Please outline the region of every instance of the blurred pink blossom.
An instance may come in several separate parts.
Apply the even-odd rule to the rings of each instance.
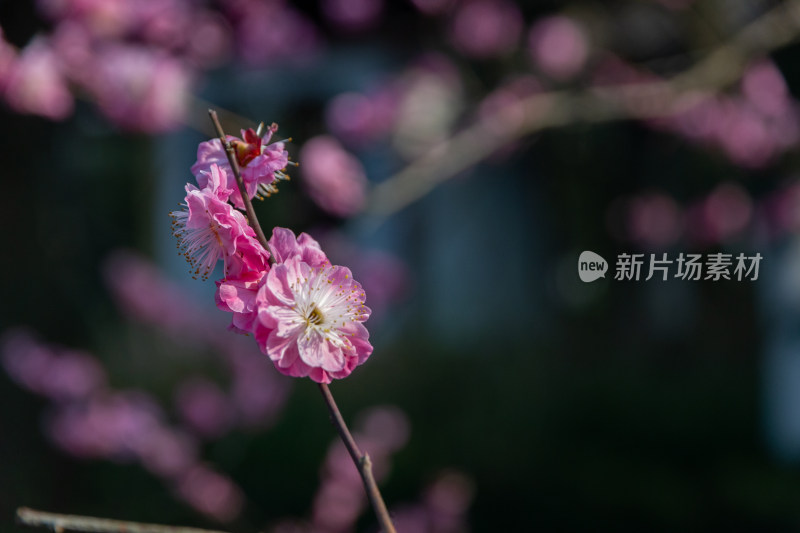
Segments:
[[[123,128],[147,132],[162,132],[173,128],[183,120],[186,109],[187,97],[192,79],[192,74],[183,62],[165,53],[142,46],[114,44],[106,46],[96,52],[94,66],[96,70],[86,78],[87,90],[91,93],[106,116]]]
[[[359,475],[347,451],[341,442],[337,440],[330,445],[322,471],[322,482],[315,497],[312,517],[313,531],[335,533],[349,531],[366,507],[367,503]],[[380,406],[369,409],[358,416],[353,435],[362,450],[369,455],[372,461],[375,480],[380,481],[386,477],[390,469],[390,456],[404,446],[408,438],[410,425],[406,415],[398,408],[391,406]]]
[[[177,50],[183,46],[187,38],[195,30],[194,23],[193,10],[201,11],[202,7],[187,0],[139,0],[127,3],[130,10],[127,16],[130,31],[136,34],[145,41],[166,50]]]
[[[749,167],[760,167],[764,165],[772,158],[776,151],[776,143],[762,117],[752,108],[735,101],[728,100],[723,103],[723,113],[716,125],[716,139],[722,148],[733,162]]]
[[[54,401],[45,419],[45,433],[57,447],[76,457],[140,463],[145,469],[177,486],[177,494],[199,511],[222,521],[233,520],[240,510],[243,502],[241,490],[228,478],[199,463],[198,443],[185,429],[169,425],[163,410],[147,393],[137,390],[115,391],[108,387],[103,369],[97,360],[86,353],[61,349],[46,345],[25,330],[8,330],[0,342],[0,362],[15,381],[32,392],[46,396]],[[206,437],[217,437],[229,429],[235,419],[236,408],[220,389],[210,382],[198,378],[184,383],[178,392],[179,411],[199,435]],[[287,387],[273,387],[271,400],[273,412],[281,403]],[[269,379],[259,379],[261,385],[269,385]],[[234,381],[241,377],[241,372],[234,372]]]
[[[724,242],[744,230],[750,221],[752,212],[752,201],[747,191],[738,184],[730,183],[724,183],[715,188],[705,200],[703,212],[708,232],[715,240]]]
[[[237,418],[240,426],[262,429],[273,420],[281,411],[285,403],[291,388],[291,380],[274,371],[271,363],[264,358],[258,357],[253,357],[252,347],[248,339],[241,338],[235,343],[228,341],[226,345],[226,353],[228,357],[232,375],[231,392],[231,400],[237,412]]]
[[[326,108],[326,122],[329,130],[346,143],[359,145],[377,140],[389,133],[395,122],[402,91],[400,84],[390,82],[366,93],[345,92],[331,99]]]
[[[86,352],[54,348],[46,345],[25,330],[9,330],[4,334],[0,343],[0,361],[10,376],[22,386],[35,393],[57,400],[76,400],[86,398],[105,387],[106,381],[105,371],[100,363]]]
[[[428,15],[436,15],[444,13],[450,10],[456,4],[457,0],[411,0],[412,3],[422,12]]]
[[[118,306],[129,316],[137,320],[158,326],[174,335],[184,336],[191,331],[211,331],[212,320],[191,297],[164,277],[156,266],[133,251],[120,250],[110,254],[102,267],[106,285],[110,288]]]
[[[49,435],[55,444],[71,454],[80,457],[130,460],[136,458],[139,447],[148,440],[151,433],[161,426],[162,412],[155,402],[142,392],[131,392],[111,393],[95,396],[87,403],[68,403],[55,410],[46,426]]]
[[[10,107],[19,112],[40,115],[53,120],[65,119],[73,111],[73,100],[62,66],[48,40],[43,37],[36,37],[20,53],[16,61],[12,62],[6,76],[4,96]],[[8,58],[8,50],[5,50],[6,61]]]
[[[463,473],[453,470],[449,470],[439,474],[437,478],[424,490],[421,501],[400,506],[391,510],[393,520],[398,531],[406,531],[416,533],[463,533],[469,530],[467,518],[468,510],[474,497],[475,489],[474,482]]]
[[[793,180],[779,187],[768,195],[761,203],[760,210],[770,231],[770,237],[779,237],[788,232],[795,232],[800,231],[800,182]]]
[[[128,40],[142,41],[163,50],[180,51],[185,47],[193,32],[198,26],[197,22],[208,15],[209,11],[189,0],[138,0],[134,2],[123,0],[38,0],[39,11],[59,26],[63,24],[80,25],[90,34],[93,40],[108,42],[114,41],[121,42]]]
[[[357,424],[360,433],[372,440],[384,450],[390,453],[403,448],[407,443],[410,432],[410,427],[408,418],[402,410],[394,406],[379,406],[370,409],[362,414]]]
[[[750,168],[760,168],[772,162],[782,152],[796,145],[800,137],[800,113],[791,99],[781,74],[771,62],[759,61],[747,68],[741,83],[741,94],[708,94],[693,92],[675,104],[677,110],[674,114],[645,121],[649,126],[675,133],[693,142],[723,150],[730,161],[740,166]],[[602,85],[664,81],[649,73],[638,69],[613,56],[606,56],[600,59],[593,74],[594,83]]]
[[[770,116],[777,116],[790,111],[792,104],[787,85],[782,74],[772,61],[762,60],[750,65],[745,71],[741,80],[742,92],[745,98],[760,112]]]
[[[344,30],[353,31],[358,31],[368,29],[374,27],[379,21],[383,8],[383,0],[322,0],[321,7],[323,14],[334,24]]]
[[[143,466],[152,473],[164,478],[176,478],[197,462],[198,458],[198,447],[196,442],[187,432],[165,426],[157,426],[148,432],[148,438],[138,441],[136,451]]]
[[[475,483],[463,473],[453,470],[443,472],[427,489],[425,496],[425,502],[430,519],[431,533],[456,533],[464,531],[467,525],[467,513],[475,494]]]
[[[589,48],[588,39],[583,29],[571,18],[559,15],[539,19],[531,28],[528,37],[528,45],[533,62],[540,71],[554,79],[561,81],[571,78],[581,71],[589,55]]]
[[[214,68],[224,63],[229,57],[232,52],[232,33],[229,25],[219,13],[200,11],[194,13],[191,30],[186,36],[188,40],[185,45],[185,52],[188,60],[198,67],[207,68]]]
[[[507,0],[466,0],[457,7],[451,22],[450,35],[455,47],[467,55],[478,58],[486,58],[506,55],[514,51],[516,47],[523,29],[523,22],[522,15],[516,4]]]
[[[313,23],[283,0],[232,0],[225,3],[224,7],[233,20],[234,32],[239,56],[248,64],[254,66],[262,66],[283,58],[292,57],[296,62],[319,48],[320,38]]]
[[[55,26],[51,39],[53,51],[58,57],[66,76],[74,83],[83,86],[91,83],[97,67],[94,48],[95,44],[91,35],[85,27],[75,22],[65,21]]]
[[[138,2],[131,2],[124,0],[38,0],[37,4],[40,12],[55,22],[66,21],[76,22],[86,27],[94,35],[100,38],[109,39],[122,37],[128,30],[131,25],[135,25],[138,21],[133,16],[135,7]]]
[[[428,512],[423,505],[417,504],[412,505],[402,505],[391,509],[391,517],[398,532],[423,533],[430,533]]]
[[[364,498],[358,491],[358,487],[332,477],[319,488],[315,496],[313,505],[312,518],[316,532],[327,532],[334,533],[351,531],[353,525],[363,511],[365,506]]]
[[[203,464],[197,464],[184,474],[177,483],[176,488],[181,497],[201,512],[223,522],[231,521],[239,514],[244,504],[244,496],[240,489],[226,476],[213,470]]]
[[[227,433],[234,423],[234,410],[228,398],[218,385],[202,377],[195,377],[183,381],[177,388],[175,399],[177,410],[185,424],[201,436],[205,438],[217,438]]]
[[[363,167],[358,159],[343,148],[336,139],[330,136],[319,136],[311,139],[304,144],[299,156],[300,167],[306,189],[313,200],[323,209],[332,214],[343,217],[352,216],[360,211],[366,199],[367,178]]]
[[[133,318],[158,327],[182,341],[210,344],[223,355],[231,373],[230,398],[224,401],[230,412],[223,417],[233,417],[239,425],[262,428],[280,412],[290,388],[290,381],[282,379],[280,374],[275,373],[270,363],[261,358],[253,356],[251,339],[228,336],[216,326],[216,322],[202,306],[196,305],[187,293],[164,277],[156,266],[132,252],[118,251],[109,256],[104,267],[105,278],[119,306]]]
[[[629,225],[629,234],[633,241],[653,248],[663,248],[675,242],[681,234],[683,222],[680,208],[670,196],[662,193],[649,193],[631,199],[629,203],[628,221]]]
[[[2,29],[0,27],[0,94],[2,94],[17,57],[17,53],[16,48],[5,40]]]

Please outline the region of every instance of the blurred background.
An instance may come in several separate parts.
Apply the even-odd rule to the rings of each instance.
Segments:
[[[217,108],[228,133],[274,121],[299,169],[256,209],[267,234],[276,225],[315,236],[334,263],[348,265],[366,288],[373,356],[347,379],[330,386],[359,441],[371,455],[387,502],[401,532],[446,533],[497,531],[793,531],[800,528],[800,184],[797,143],[800,138],[800,2],[693,0],[514,2],[510,0],[209,0],[40,0],[0,3],[0,144],[2,240],[0,334],[0,530],[29,531],[13,522],[16,507],[241,532],[373,532],[378,530],[352,465],[337,441],[316,385],[280,375],[251,339],[225,330],[231,318],[214,307],[214,283],[193,280],[170,231],[168,213],[182,201],[198,145],[212,134],[207,108]],[[681,254],[762,254],[757,277],[699,280],[646,278],[650,255],[675,259]],[[578,255],[590,249],[609,261],[607,277],[588,284],[578,279]],[[614,280],[616,257],[624,252],[645,254],[640,280]]]

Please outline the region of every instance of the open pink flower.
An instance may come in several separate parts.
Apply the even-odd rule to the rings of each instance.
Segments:
[[[255,329],[255,320],[257,316],[256,296],[260,288],[265,283],[265,276],[268,270],[265,265],[263,269],[245,271],[237,275],[230,274],[217,282],[216,302],[219,309],[233,314],[230,329],[246,335]],[[303,232],[298,239],[290,229],[276,227],[273,231],[269,244],[276,262],[280,263],[291,257],[296,257],[313,267],[319,266],[328,261],[318,242]]]
[[[225,273],[235,277],[249,271],[261,271],[267,268],[268,254],[257,241],[253,230],[248,224],[243,214],[236,210],[228,203],[220,199],[224,186],[221,182],[224,173],[213,165],[207,175],[208,185],[201,190],[190,184],[186,184],[185,210],[172,212],[174,234],[179,240],[178,247],[192,267],[195,275],[206,279],[221,258],[225,260]]]
[[[252,198],[258,194],[268,196],[277,191],[273,182],[288,178],[283,172],[289,162],[288,154],[282,142],[270,143],[270,139],[277,129],[277,124],[272,124],[261,139],[253,129],[242,130],[242,139],[227,135],[227,140],[233,144],[234,149],[248,196]],[[226,188],[231,190],[230,200],[236,207],[244,208],[243,202],[225,151],[219,139],[213,139],[202,143],[198,146],[197,159],[191,170],[202,187],[201,176],[204,171],[208,171],[212,165],[217,165],[224,170],[227,180]]]
[[[257,295],[258,319],[256,338],[263,352],[267,354],[281,373],[296,377],[308,376],[316,382],[325,383],[345,377],[358,365],[364,362],[372,352],[368,332],[362,323],[369,317],[370,311],[364,304],[365,296],[360,284],[352,279],[351,271],[345,267],[331,265],[326,261],[318,266],[311,266],[295,254],[271,269]]]

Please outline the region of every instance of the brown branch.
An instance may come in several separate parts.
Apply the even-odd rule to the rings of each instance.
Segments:
[[[62,533],[66,531],[73,531],[99,533],[226,533],[221,531],[133,522],[82,516],[51,513],[23,507],[17,510],[17,519],[20,524],[32,527],[46,527],[57,533]]]
[[[793,0],[780,4],[740,29],[732,38],[716,47],[691,67],[669,80],[589,89],[579,92],[563,91],[537,94],[487,116],[435,146],[427,153],[373,188],[367,203],[366,214],[378,216],[377,222],[397,212],[426,194],[440,183],[475,165],[507,145],[527,135],[550,128],[579,123],[598,123],[628,119],[644,119],[670,116],[696,103],[711,92],[724,88],[738,79],[751,59],[768,53],[797,39],[800,29],[800,0]],[[508,125],[507,116],[520,117],[514,126]]]
[[[228,141],[220,123],[217,114],[215,110],[209,108],[208,113],[214,126],[217,135],[227,156],[230,165],[233,172],[245,207],[246,215],[251,226],[253,228],[260,243],[266,250],[270,251],[270,263],[275,261],[274,256],[271,252],[268,242],[261,228],[255,213],[253,206],[246,189],[232,145]]]
[[[386,506],[373,475],[371,461],[368,454],[362,453],[358,447],[341,414],[327,384],[320,383],[319,387],[330,413],[331,420],[337,430],[361,477],[370,502],[383,529],[383,533],[397,533],[390,517]]]
[[[371,462],[368,456],[360,451],[345,422],[327,385],[320,383],[320,389],[331,416],[332,421],[352,458],[360,474],[370,502],[385,533],[396,533],[387,509],[372,473]],[[215,110],[209,109],[208,112],[221,143],[226,152],[228,160],[233,171],[244,203],[248,220],[250,224],[254,229],[262,245],[269,251],[268,243],[261,228],[253,208],[252,203],[248,197],[232,145],[227,140]],[[270,262],[274,263],[274,254],[270,253]]]

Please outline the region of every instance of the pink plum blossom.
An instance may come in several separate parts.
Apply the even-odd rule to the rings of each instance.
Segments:
[[[297,256],[312,267],[322,266],[327,261],[327,257],[316,240],[306,233],[301,233],[297,238],[292,231],[285,228],[277,227],[273,229],[273,234],[269,241],[269,245],[275,257],[275,261],[279,263],[285,261],[291,257]]]
[[[300,162],[306,188],[314,202],[327,212],[344,217],[351,216],[360,211],[366,200],[366,190],[367,180],[365,172],[359,160],[343,148],[336,139],[330,136],[318,136],[306,142],[300,154]]]
[[[226,275],[237,276],[247,271],[261,271],[267,268],[268,254],[256,239],[254,230],[249,226],[244,215],[219,197],[225,195],[222,181],[224,173],[214,164],[208,173],[208,184],[202,190],[187,183],[184,210],[170,213],[173,219],[173,233],[178,239],[178,247],[192,267],[194,275],[207,279],[219,259],[224,261]]]
[[[362,323],[369,317],[370,311],[364,304],[365,296],[360,284],[353,279],[350,270],[345,267],[331,265],[327,260],[319,265],[308,264],[301,255],[293,255],[273,266],[257,295],[258,320],[255,330],[255,336],[263,352],[268,355],[280,372],[295,377],[309,376],[312,380],[322,383],[346,377],[358,365],[364,362],[373,351],[368,340],[369,333]]]
[[[242,139],[227,135],[227,140],[232,143],[248,197],[252,199],[258,194],[268,196],[277,191],[274,181],[289,179],[283,172],[289,163],[289,157],[283,142],[270,143],[271,136],[277,131],[277,124],[272,124],[261,139],[253,129],[242,130]],[[198,145],[197,160],[190,169],[201,187],[205,187],[205,179],[203,172],[209,170],[211,166],[216,165],[224,171],[227,181],[224,187],[230,191],[230,201],[241,210],[244,206],[234,175],[227,158],[226,152],[219,139],[212,139]]]
[[[253,330],[255,320],[257,315],[256,296],[265,279],[267,268],[247,271],[237,276],[229,275],[224,279],[218,281],[215,297],[218,309],[234,314],[230,329],[240,333],[247,334]],[[281,263],[290,257],[297,256],[312,267],[320,266],[327,261],[327,257],[315,240],[303,232],[298,238],[290,230],[283,228],[275,228],[268,244],[276,262]]]
[[[266,270],[260,271],[249,271],[238,277],[227,277],[217,281],[217,290],[215,294],[215,300],[218,308],[233,315],[230,329],[239,333],[247,334],[252,330],[257,314],[255,298],[265,276]]]

